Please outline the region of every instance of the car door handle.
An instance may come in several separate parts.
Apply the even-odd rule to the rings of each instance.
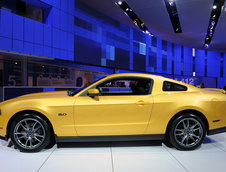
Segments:
[[[145,102],[141,100],[135,103],[138,105],[144,105],[148,103],[146,102]]]

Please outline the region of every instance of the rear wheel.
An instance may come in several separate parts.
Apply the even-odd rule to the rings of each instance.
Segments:
[[[51,134],[50,128],[45,120],[38,116],[34,114],[25,114],[16,118],[13,122],[11,126],[10,133],[10,137],[12,141],[16,148],[23,152],[37,152],[41,150],[47,146],[50,142],[50,138]]]
[[[197,116],[193,114],[183,114],[183,115],[175,119],[172,124],[169,131],[170,142],[173,146],[179,150],[193,150],[200,146],[202,143],[205,137],[206,133],[206,129],[204,124],[202,120]]]

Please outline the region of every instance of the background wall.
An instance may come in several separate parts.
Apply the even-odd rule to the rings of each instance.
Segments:
[[[226,83],[226,53],[216,52],[194,49],[191,47],[186,47],[161,40],[155,37],[152,37],[101,14],[91,9],[77,0],[22,0],[43,10],[43,21],[39,22],[17,14],[9,10],[0,10],[0,49],[9,51],[48,57],[65,60],[77,63],[101,66],[112,68],[123,69],[123,71],[151,72],[168,75],[169,74],[189,76],[193,76],[194,72],[196,76],[211,77],[217,77],[218,87],[223,87]]]

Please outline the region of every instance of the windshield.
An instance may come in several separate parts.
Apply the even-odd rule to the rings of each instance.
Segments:
[[[67,92],[68,96],[73,96],[79,92],[85,89],[94,83],[106,77],[105,75],[104,77],[102,77],[85,86],[75,91],[70,90],[70,91]]]

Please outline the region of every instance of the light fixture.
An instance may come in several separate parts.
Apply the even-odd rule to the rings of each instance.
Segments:
[[[175,1],[176,0],[164,0],[167,11],[172,25],[173,29],[175,33],[182,33],[182,29],[180,24],[179,15]]]
[[[209,47],[209,44],[205,44],[204,47],[207,48]]]
[[[15,62],[15,65],[19,64],[17,63],[19,62]]]
[[[122,1],[118,1],[117,3],[118,5],[122,5]]]
[[[211,13],[209,20],[209,24],[207,30],[205,40],[203,46],[205,48],[209,48],[211,41],[214,35],[215,30],[220,16],[222,11],[223,5],[224,7],[225,0],[214,0]]]
[[[169,5],[172,6],[173,6],[173,1],[169,1]]]
[[[127,3],[126,1],[118,1],[114,3],[116,4],[116,5],[120,7],[123,11],[133,22],[133,23],[141,29],[141,31],[149,35],[152,35],[150,31],[146,25],[144,23],[136,14]]]

